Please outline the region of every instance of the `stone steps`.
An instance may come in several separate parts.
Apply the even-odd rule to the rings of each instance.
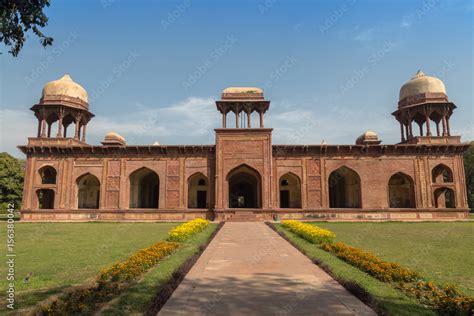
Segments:
[[[232,222],[253,222],[260,221],[260,220],[255,213],[251,212],[236,212],[235,214],[231,215],[231,217],[227,219],[227,221]]]

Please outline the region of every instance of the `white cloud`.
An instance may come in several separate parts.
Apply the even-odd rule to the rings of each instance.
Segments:
[[[354,37],[353,39],[356,41],[363,42],[368,42],[373,40],[374,38],[375,30],[374,28],[370,28],[368,29],[362,30],[362,31],[357,33]]]
[[[332,105],[312,100],[307,103],[273,102],[270,109],[265,116],[265,126],[274,128],[272,141],[276,144],[320,144],[324,140],[329,144],[351,144],[355,142],[356,137],[366,130],[372,130],[378,133],[385,144],[399,142],[399,126],[389,113],[372,112],[361,109],[356,111],[346,107]],[[221,117],[216,109],[212,98],[193,97],[167,107],[157,108],[151,108],[137,103],[135,110],[107,117],[101,116],[94,117],[88,127],[88,142],[92,144],[98,144],[107,132],[114,131],[125,137],[129,145],[138,144],[151,144],[158,140],[161,144],[214,144],[215,139],[214,128],[221,126]],[[21,153],[14,147],[20,144],[27,144],[27,138],[36,135],[37,122],[32,112],[25,110],[2,109],[0,113],[1,135],[0,151],[5,151],[21,157]],[[233,127],[234,119],[233,115],[228,115],[228,127]],[[258,115],[252,115],[253,126],[258,126]]]
[[[18,145],[27,144],[27,138],[36,136],[37,130],[37,120],[31,111],[29,111],[25,108],[24,110],[4,109],[0,109],[0,152],[7,152],[17,157],[21,157],[22,155],[20,151],[15,147]]]

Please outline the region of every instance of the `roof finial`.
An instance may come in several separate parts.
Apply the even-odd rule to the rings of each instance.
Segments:
[[[418,78],[426,75],[420,70],[418,70],[414,78]]]

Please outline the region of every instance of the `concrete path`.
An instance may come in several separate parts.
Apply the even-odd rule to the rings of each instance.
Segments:
[[[260,222],[237,222],[233,223],[227,222],[213,240],[162,309],[158,315],[376,315],[373,311],[346,290],[328,275],[266,225]]]

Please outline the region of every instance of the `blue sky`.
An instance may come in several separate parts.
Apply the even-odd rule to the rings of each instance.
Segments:
[[[21,156],[15,145],[26,143],[27,137],[36,135],[36,123],[30,107],[38,101],[44,84],[68,73],[89,92],[90,109],[96,116],[88,126],[89,143],[98,144],[107,132],[113,130],[124,136],[130,144],[148,144],[158,141],[162,144],[212,144],[214,140],[213,128],[219,127],[220,117],[214,104],[222,89],[229,86],[261,86],[272,103],[266,118],[266,126],[274,128],[274,143],[320,144],[324,139],[328,144],[353,143],[357,136],[367,130],[375,130],[386,144],[399,142],[399,125],[390,114],[397,107],[399,87],[420,69],[429,75],[440,77],[445,83],[449,97],[458,107],[451,121],[451,129],[465,140],[473,139],[473,1],[450,0],[398,1],[367,1],[357,0],[335,1],[262,0],[248,1],[134,1],[128,0],[68,1],[53,0],[47,12],[50,24],[43,31],[54,38],[54,46],[43,49],[32,35],[18,57],[13,59],[2,46],[0,86],[1,136],[0,150]]]

